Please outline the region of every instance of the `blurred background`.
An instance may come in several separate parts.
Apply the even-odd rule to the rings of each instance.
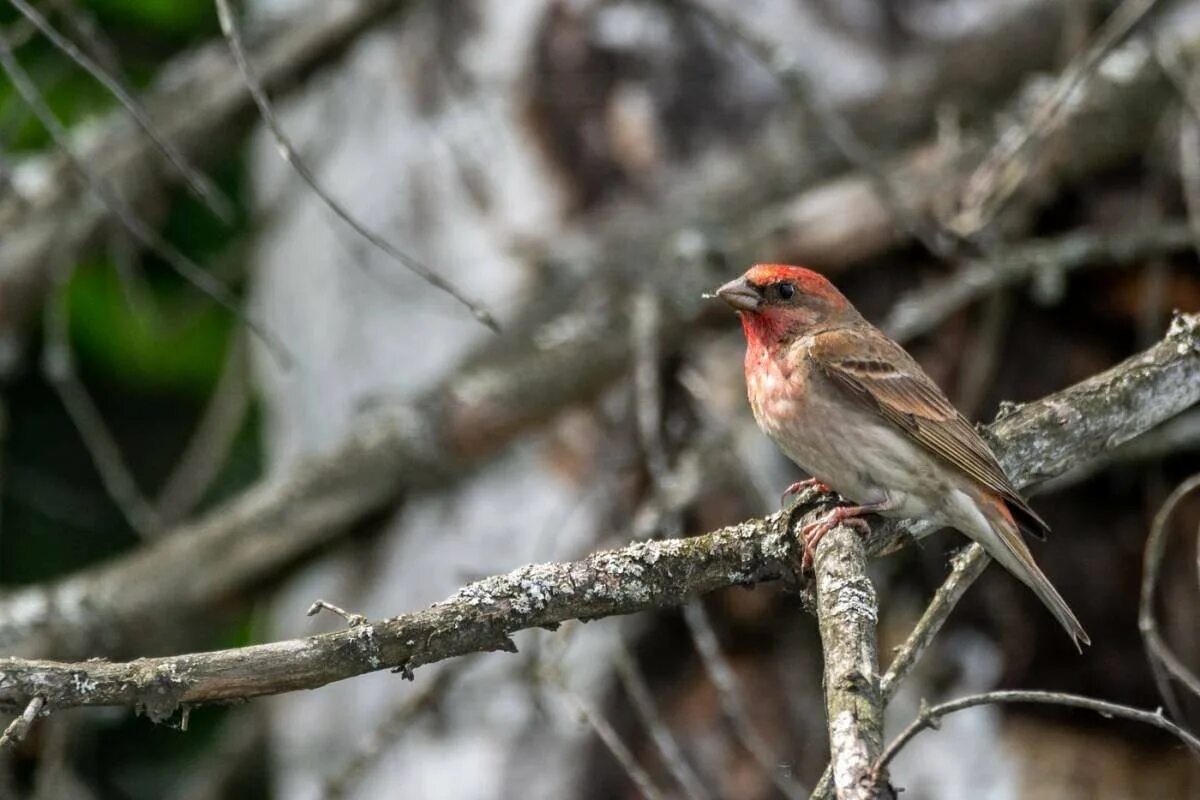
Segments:
[[[758,260],[802,263],[828,274],[868,317],[904,343],[972,420],[1083,380],[1162,338],[1174,310],[1200,311],[1200,2],[993,0],[252,0],[233,9],[234,25],[277,118],[273,135],[246,89],[210,0],[0,0],[0,583],[0,637],[7,655],[126,658],[244,645],[338,629],[340,619],[303,613],[318,596],[373,619],[424,608],[472,580],[535,561],[567,560],[639,538],[696,534],[777,509],[780,490],[801,476],[755,428],[745,398],[737,320],[699,296]],[[596,731],[604,724],[665,797],[804,798],[827,762],[819,635],[797,596],[770,584],[718,592],[687,608],[517,634],[518,655],[488,654],[420,669],[413,684],[387,672],[229,708],[203,707],[158,724],[123,708],[54,713],[0,758],[0,798],[635,798],[644,794]],[[1055,533],[1034,552],[1096,643],[1081,657],[1030,593],[995,566],[973,587],[887,713],[892,735],[929,702],[994,688],[1058,689],[1153,709],[1162,705],[1137,627],[1142,554],[1151,520],[1171,490],[1200,465],[1200,411],[1194,410],[1031,491]],[[1171,738],[1093,715],[1029,707],[984,707],[953,717],[900,754],[892,778],[912,798],[1200,798],[1200,771]],[[964,540],[947,531],[874,563],[883,660],[908,633]],[[1158,604],[1163,635],[1186,663],[1200,662],[1196,541],[1200,496],[1174,509]],[[289,497],[279,513],[224,547],[191,553],[175,572],[125,570],[144,552],[161,553],[316,465],[339,479]],[[425,460],[409,471],[355,458],[381,408]],[[26,629],[20,599],[44,585],[88,588],[90,601]],[[498,319],[500,335],[409,267],[432,270]],[[1180,696],[1171,711],[1200,724],[1197,703]]]

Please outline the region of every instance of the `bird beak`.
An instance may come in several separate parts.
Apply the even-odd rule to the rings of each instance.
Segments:
[[[720,298],[737,311],[748,312],[754,312],[758,310],[762,302],[762,298],[757,289],[742,276],[723,285],[715,292],[715,296]]]

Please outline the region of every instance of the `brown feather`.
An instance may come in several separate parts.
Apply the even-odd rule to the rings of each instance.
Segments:
[[[1021,530],[1042,539],[1050,529],[1017,492],[993,453],[975,429],[953,406],[940,389],[903,348],[875,329],[864,324],[828,330],[814,336],[807,354],[824,374],[849,395],[878,413],[926,449],[998,495],[1013,513]]]

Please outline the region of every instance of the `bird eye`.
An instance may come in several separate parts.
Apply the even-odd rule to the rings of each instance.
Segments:
[[[785,300],[789,300],[794,296],[795,288],[792,283],[785,282],[778,285],[778,293],[781,299]]]

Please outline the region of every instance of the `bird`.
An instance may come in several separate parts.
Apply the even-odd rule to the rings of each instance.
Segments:
[[[808,565],[819,539],[839,523],[869,531],[864,515],[875,514],[891,518],[919,518],[960,531],[1031,589],[1065,629],[1079,651],[1091,640],[1069,606],[1036,563],[1021,533],[1044,539],[1050,527],[1022,498],[989,446],[920,366],[901,346],[867,321],[827,278],[807,268],[780,264],[758,264],[708,296],[722,299],[739,314],[747,344],[744,365],[748,399],[757,423],[789,459],[813,477],[790,485],[783,498],[810,486],[834,491],[851,505],[839,505],[800,530]]]

